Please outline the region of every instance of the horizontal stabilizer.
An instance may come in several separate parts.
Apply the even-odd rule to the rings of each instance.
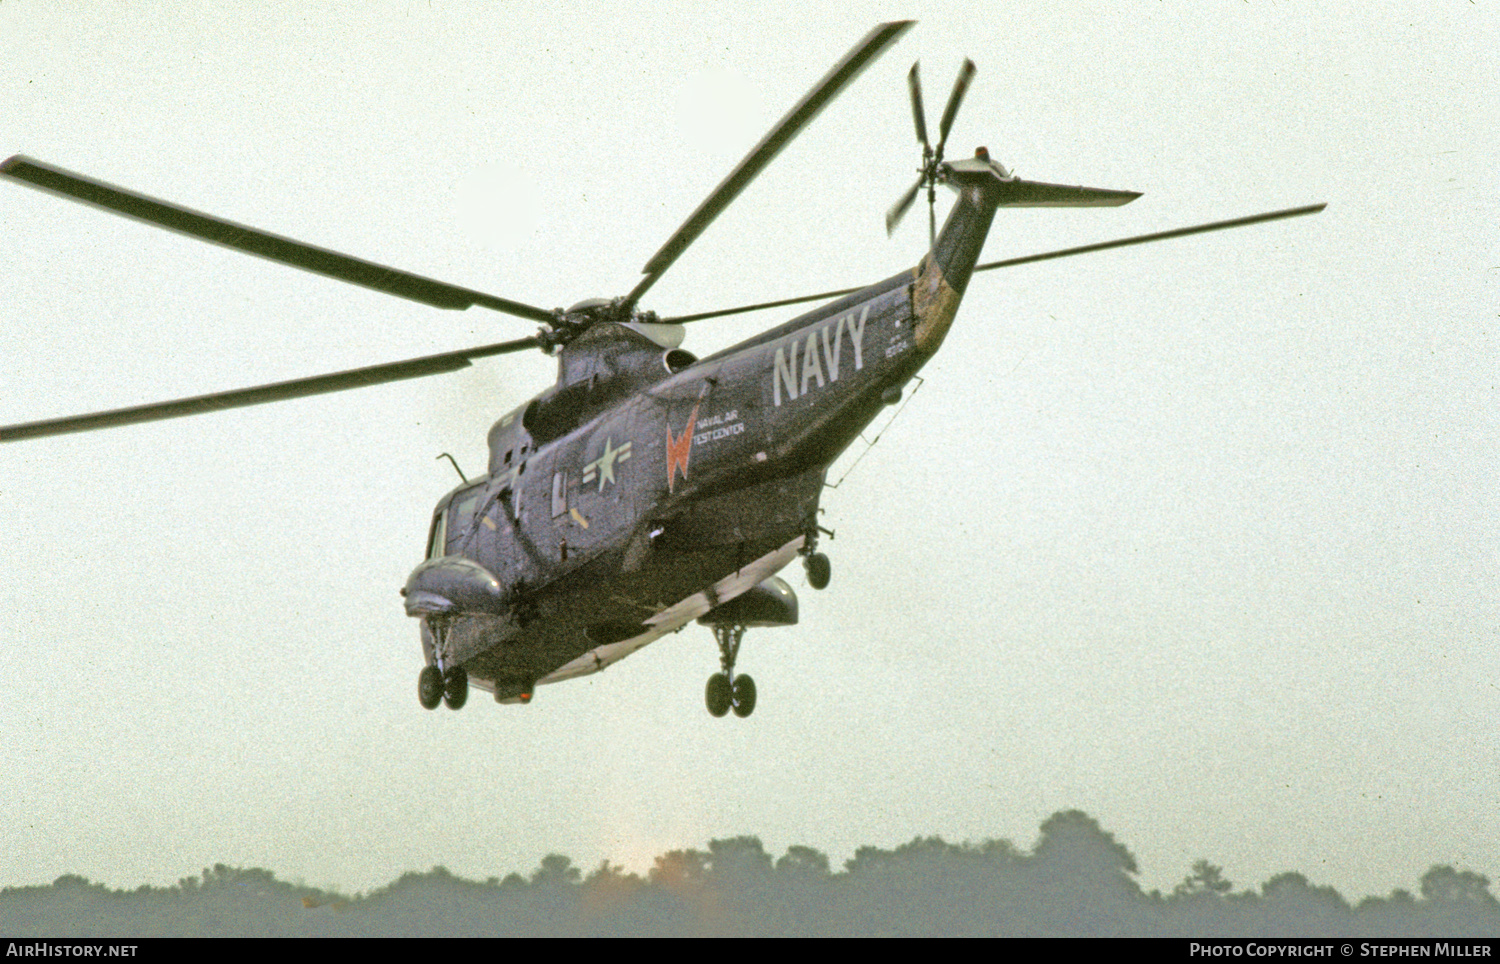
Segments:
[[[1069,186],[1016,179],[1002,182],[999,207],[1097,207],[1125,205],[1142,195],[1138,192],[1102,189],[1077,186]]]

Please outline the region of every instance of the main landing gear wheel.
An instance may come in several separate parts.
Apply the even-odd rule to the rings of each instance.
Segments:
[[[749,675],[742,675],[734,678],[732,688],[733,710],[738,717],[743,718],[749,717],[755,708],[757,693],[755,683]]]
[[[745,630],[743,625],[715,624],[713,630],[720,652],[722,671],[710,677],[705,689],[705,702],[709,712],[715,717],[724,717],[732,708],[736,715],[742,718],[747,717],[753,712],[756,700],[756,688],[752,679],[745,675],[735,676],[734,665]]]
[[[444,695],[444,684],[441,671],[435,666],[430,665],[423,668],[419,675],[418,686],[418,695],[421,706],[429,711],[435,709],[442,700]]]
[[[468,681],[466,671],[460,666],[450,666],[443,674],[442,678],[443,692],[443,700],[450,709],[458,710],[465,704],[468,693]]]
[[[723,673],[717,673],[709,678],[705,691],[705,700],[708,711],[714,717],[723,717],[729,711],[734,700],[733,689],[729,677]]]
[[[831,563],[825,554],[819,553],[814,553],[805,557],[804,561],[809,585],[816,590],[822,590],[829,585],[831,578]]]

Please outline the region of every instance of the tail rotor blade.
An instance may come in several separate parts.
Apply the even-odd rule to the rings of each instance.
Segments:
[[[972,60],[966,58],[958,76],[940,122],[940,137],[936,155],[941,158],[943,149],[958,109],[977,70]]]
[[[886,224],[888,236],[892,234],[894,230],[914,202],[919,191],[924,186],[925,176],[918,179],[892,207],[886,215]]]
[[[925,155],[931,150],[927,135],[927,129],[925,119],[918,64],[914,63],[908,76],[908,84],[915,128],[918,141],[923,146]]]
[[[935,190],[930,184],[928,190],[929,214],[929,250],[935,250]]]

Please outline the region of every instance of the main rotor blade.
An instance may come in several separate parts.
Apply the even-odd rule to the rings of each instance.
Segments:
[[[95,430],[286,400],[358,388],[400,380],[455,371],[469,366],[473,360],[539,346],[539,339],[533,337],[341,372],[286,381],[254,387],[100,412],[0,427],[0,444],[48,436]]]
[[[940,159],[958,109],[976,72],[977,68],[971,59],[966,58],[954,85],[940,122],[939,141],[936,152]]]
[[[553,313],[540,308],[423,277],[255,229],[107,184],[18,154],[0,163],[0,173],[30,186],[185,235],[315,273],[435,307],[447,309],[466,309],[475,305],[541,322],[554,321]]]
[[[1326,202],[1211,223],[1053,251],[978,265],[974,270],[979,271],[1006,267],[1190,235],[1250,225],[1275,220],[1318,213],[1326,207]],[[661,319],[665,323],[679,324],[835,298],[861,291],[865,285],[732,308]]]
[[[662,323],[681,324],[744,313],[805,303],[813,301],[824,300],[860,291],[865,286],[860,286],[750,305],[661,319]]]
[[[1265,213],[1239,218],[1125,238],[981,264],[973,268],[976,272],[1134,245],[1220,230],[1239,227],[1286,218],[1315,214],[1327,207],[1325,202],[1317,204]]]
[[[642,269],[646,275],[626,297],[625,307],[632,307],[686,249],[784,147],[838,94],[866,67],[915,22],[899,21],[879,25],[867,34],[764,137],[702,203]]]

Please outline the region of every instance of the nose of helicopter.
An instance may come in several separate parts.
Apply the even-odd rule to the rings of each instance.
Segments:
[[[507,611],[508,605],[497,577],[475,561],[458,556],[446,556],[426,560],[411,573],[402,592],[407,614],[414,617],[468,612],[502,614]]]

